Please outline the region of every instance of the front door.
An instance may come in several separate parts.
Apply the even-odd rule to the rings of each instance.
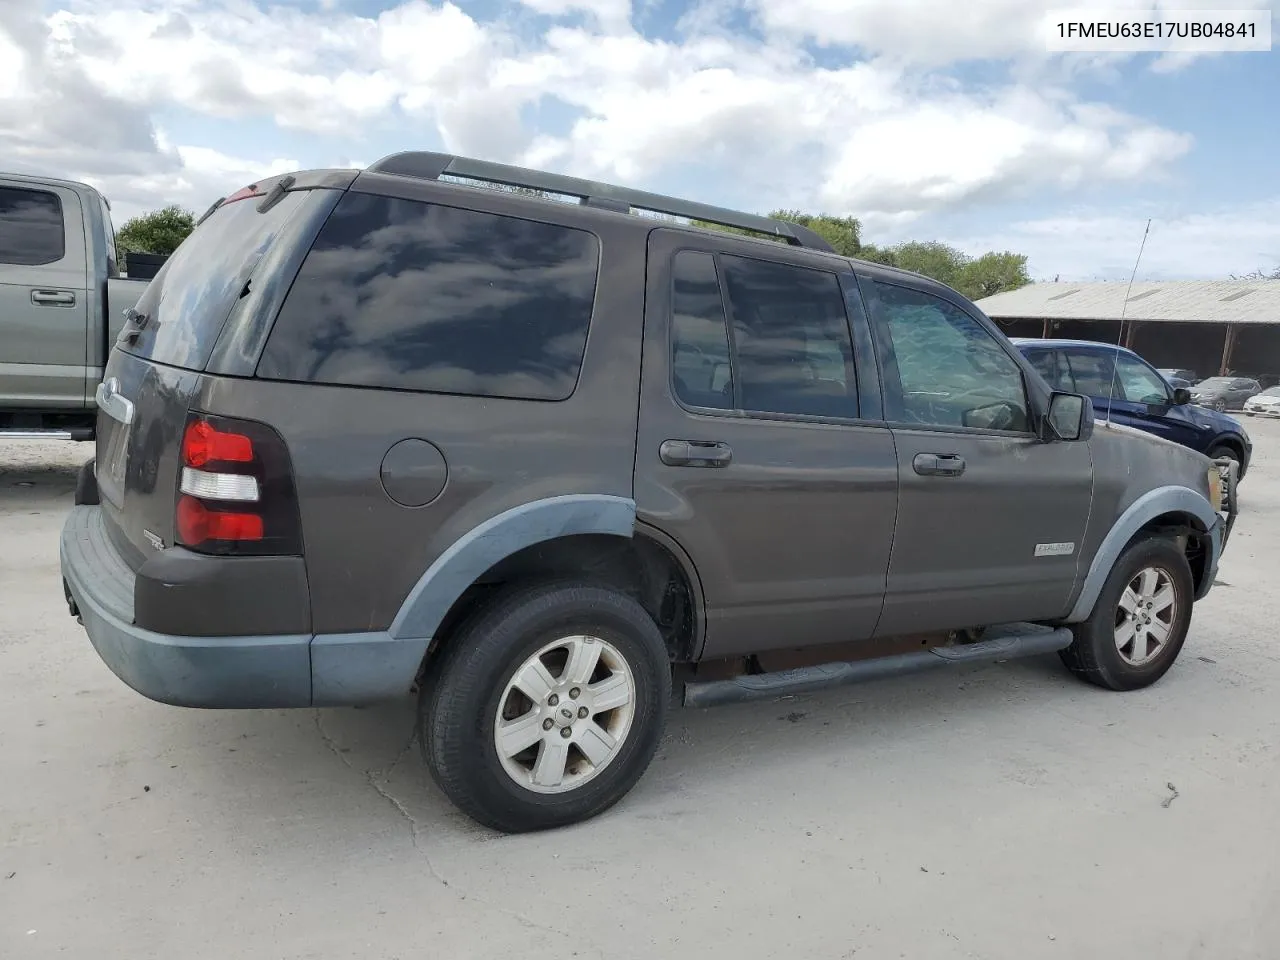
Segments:
[[[881,359],[886,413],[895,439],[900,488],[899,506],[884,609],[877,633],[883,636],[1053,618],[1065,614],[1078,573],[1078,562],[1092,495],[1092,464],[1087,442],[1040,442],[1033,431],[1035,414],[1014,348],[991,327],[955,303],[922,288],[861,278]]]
[[[706,609],[705,657],[869,638],[879,619],[896,513],[897,466],[892,435],[884,425],[860,420],[859,371],[875,382],[868,357],[855,357],[847,306],[863,324],[853,284],[843,285],[831,259],[787,248],[761,252],[760,244],[656,229],[650,236],[642,381],[634,488],[639,520],[670,535],[692,558],[702,585]]]
[[[0,181],[0,319],[4,332],[0,339],[0,405],[11,407],[70,408],[86,406],[87,322],[86,256],[80,202],[75,192],[61,187],[30,186],[20,181]]]
[[[1172,390],[1158,372],[1136,356],[1104,348],[1072,347],[1062,349],[1061,367],[1065,377],[1055,386],[1066,391],[1083,393],[1091,397],[1097,418],[1130,426],[1183,445],[1195,446],[1200,429],[1192,418],[1189,407],[1173,405]]]

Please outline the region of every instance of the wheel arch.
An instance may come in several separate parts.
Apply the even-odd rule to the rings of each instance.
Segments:
[[[1138,539],[1155,533],[1186,538],[1184,547],[1196,582],[1196,597],[1203,595],[1205,585],[1203,581],[1216,567],[1216,545],[1210,531],[1219,518],[1206,498],[1188,487],[1164,486],[1146,493],[1127,508],[1115,522],[1095,553],[1081,588],[1064,622],[1077,623],[1086,620],[1091,614],[1110,572],[1123,552]]]

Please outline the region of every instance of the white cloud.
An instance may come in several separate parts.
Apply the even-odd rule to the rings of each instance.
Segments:
[[[708,0],[690,5],[674,40],[651,39],[632,29],[632,0],[512,0],[556,20],[542,37],[528,37],[501,22],[479,21],[462,0],[406,0],[377,15],[359,15],[353,5],[267,6],[265,0],[62,0],[62,8],[45,15],[41,0],[0,0],[0,93],[0,153],[25,167],[97,179],[125,206],[180,201],[199,208],[223,191],[288,165],[349,164],[349,153],[369,150],[363,136],[374,127],[402,129],[406,147],[421,141],[421,128],[433,126],[448,150],[660,189],[675,178],[698,176],[712,188],[702,199],[761,210],[782,205],[858,215],[875,224],[900,227],[920,216],[1010,195],[1044,194],[1096,182],[1151,182],[1191,146],[1187,135],[1079,98],[1064,82],[1050,84],[1032,71],[983,88],[967,87],[938,69],[958,60],[1027,54],[1043,3],[1032,0]],[[235,120],[257,120],[327,138],[330,157],[275,157],[251,143],[175,144],[156,131],[152,118],[172,111]],[[862,46],[873,55],[833,67],[817,65],[800,44],[805,39]],[[565,128],[537,130],[524,121],[528,108],[555,101],[571,115]],[[749,6],[765,29],[764,41],[730,31],[735,3]]]
[[[1081,0],[986,0],[979,2],[953,0],[745,0],[764,29],[771,34],[792,39],[805,39],[827,46],[855,46],[874,54],[932,67],[964,61],[1019,58],[1049,59],[1046,37],[1050,21],[1063,12],[1088,10],[1127,13],[1189,9],[1276,9],[1276,0],[1107,0],[1103,3]],[[1163,70],[1188,61],[1165,58],[1158,62]]]
[[[1259,269],[1271,270],[1280,264],[1280,195],[1260,202],[1183,215],[1153,216],[1137,279],[1222,278]],[[1029,270],[1036,279],[1051,280],[1058,274],[1062,280],[1127,279],[1133,270],[1148,215],[1136,208],[1129,216],[1087,210],[1012,224],[1007,229],[976,235],[951,237],[949,241],[966,250],[1012,249],[1029,255]]]

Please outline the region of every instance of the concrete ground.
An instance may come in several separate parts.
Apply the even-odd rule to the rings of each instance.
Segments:
[[[1280,954],[1280,659],[1275,642],[1280,600],[1280,423],[1247,423],[1257,442],[1257,463],[1244,485],[1243,512],[1215,589],[1198,610],[1181,661],[1149,691],[1115,695],[1077,683],[1051,658],[904,678],[779,702],[675,714],[659,756],[630,798],[592,823],[554,833],[508,838],[480,829],[445,804],[410,745],[412,703],[360,710],[205,712],[161,706],[132,693],[105,668],[64,606],[58,575],[57,533],[72,496],[74,466],[91,451],[75,444],[0,447],[0,956],[204,960],[335,958],[844,958],[1273,958]]]

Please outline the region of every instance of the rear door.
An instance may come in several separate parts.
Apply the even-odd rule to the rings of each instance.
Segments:
[[[885,413],[895,440],[900,494],[884,611],[876,633],[885,636],[1057,617],[1065,611],[1072,592],[1092,494],[1092,464],[1087,443],[1042,443],[1032,430],[1036,414],[1013,345],[959,303],[911,284],[860,277],[875,333],[884,387]]]
[[[48,409],[85,407],[88,335],[86,248],[80,199],[73,190],[56,186],[34,186],[21,181],[0,179],[0,403],[10,407]]]
[[[702,583],[707,615],[704,657],[870,638],[879,618],[896,512],[897,469],[892,436],[879,419],[878,384],[868,348],[855,352],[854,343],[870,344],[851,272],[840,261],[793,249],[658,229],[649,241],[643,363],[634,488],[639,520],[670,535],[691,556]]]

